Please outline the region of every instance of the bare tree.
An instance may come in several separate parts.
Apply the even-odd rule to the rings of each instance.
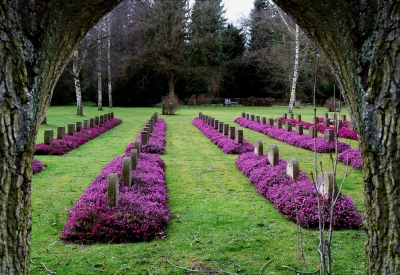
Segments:
[[[79,52],[77,49],[73,54],[72,58],[73,64],[73,68],[71,72],[72,76],[73,75],[75,87],[77,104],[77,115],[82,116],[83,116],[83,109],[82,100],[81,87],[79,75],[83,65],[86,53],[86,49],[80,62],[79,57]]]

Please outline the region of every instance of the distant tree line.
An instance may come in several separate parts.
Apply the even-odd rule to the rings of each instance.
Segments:
[[[239,27],[228,23],[225,14],[225,8],[221,0],[195,0],[193,6],[189,6],[188,0],[125,0],[106,16],[86,35],[57,84],[52,97],[52,106],[79,100],[97,102],[100,110],[101,105],[134,107],[139,106],[150,106],[160,102],[161,97],[169,93],[175,94],[181,99],[205,95],[210,98],[273,98],[277,100],[288,100],[294,91],[296,100],[308,101],[312,98],[318,48],[295,24],[288,16],[267,0],[255,0],[250,15],[240,19]],[[328,69],[323,56],[320,56],[317,83],[317,99],[327,99],[333,95],[333,78]]]

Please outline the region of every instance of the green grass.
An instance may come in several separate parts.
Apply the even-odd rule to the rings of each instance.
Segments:
[[[47,116],[48,125],[41,126],[37,141],[42,143],[44,129],[52,129],[112,111],[124,122],[113,129],[63,156],[36,156],[47,165],[46,169],[33,177],[33,193],[31,274],[49,274],[44,269],[42,263],[50,270],[59,274],[189,274],[184,268],[206,269],[241,274],[259,274],[261,267],[269,261],[262,274],[294,274],[281,266],[298,267],[296,225],[288,221],[276,211],[268,201],[259,195],[248,181],[235,167],[236,155],[226,155],[190,123],[200,111],[234,126],[233,120],[244,112],[269,117],[280,117],[287,109],[282,107],[257,108],[245,107],[182,107],[175,116],[159,116],[167,121],[167,151],[162,157],[166,163],[167,185],[172,218],[168,227],[166,240],[157,239],[151,242],[120,244],[98,244],[87,246],[63,243],[59,240],[68,210],[81,195],[101,169],[114,157],[123,153],[126,145],[133,141],[148,118],[160,108],[106,108],[99,112],[95,106],[84,106],[85,117],[76,117],[76,106],[50,107]],[[343,230],[335,232],[333,246],[334,274],[364,274],[364,231]],[[287,145],[263,135],[235,125],[244,130],[244,137],[252,143],[257,139],[261,139],[266,149],[271,143],[278,144],[281,159],[298,158],[302,170],[313,171],[313,153]],[[318,268],[318,231],[303,230],[303,244],[311,271]],[[363,209],[363,197],[361,171],[353,171],[347,179],[343,191],[351,197],[359,209]],[[312,121],[313,108],[295,109],[295,114],[301,114],[304,121]],[[318,154],[325,170],[331,169],[329,156]],[[342,178],[346,166],[339,164],[338,178]],[[320,117],[325,112],[324,108],[317,111]],[[353,140],[353,147],[358,145]]]

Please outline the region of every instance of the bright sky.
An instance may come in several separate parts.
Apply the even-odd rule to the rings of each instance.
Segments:
[[[238,25],[237,20],[243,16],[248,17],[252,8],[253,8],[253,4],[254,0],[223,0],[224,6],[226,10],[226,11],[225,15],[228,20],[229,23],[233,23],[234,25]]]

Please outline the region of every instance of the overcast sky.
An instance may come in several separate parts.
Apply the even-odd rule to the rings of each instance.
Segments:
[[[226,14],[225,15],[228,20],[228,22],[233,23],[237,26],[236,22],[239,18],[243,16],[248,17],[253,6],[253,0],[223,0],[224,6],[226,10]]]

